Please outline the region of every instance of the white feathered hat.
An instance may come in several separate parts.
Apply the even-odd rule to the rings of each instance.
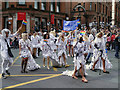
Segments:
[[[6,38],[6,36],[5,32],[9,32],[8,36],[10,36],[11,32],[10,30],[5,28],[5,30],[4,28],[1,32],[4,38]]]

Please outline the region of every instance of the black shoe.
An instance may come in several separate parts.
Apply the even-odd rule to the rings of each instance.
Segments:
[[[97,72],[94,68],[94,71],[93,69],[89,69],[91,70],[95,72]]]
[[[10,77],[10,71],[9,73],[7,69],[6,72]]]
[[[104,72],[103,70],[103,73],[109,74],[109,71]]]
[[[7,77],[6,78],[5,73],[2,73],[3,80],[4,79],[8,78]]]

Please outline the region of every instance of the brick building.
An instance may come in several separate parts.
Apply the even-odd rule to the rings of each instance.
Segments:
[[[65,19],[66,13],[64,12],[66,12],[64,8],[65,4],[66,3],[60,2],[41,2],[43,1],[39,2],[35,1],[36,2],[23,2],[24,0],[21,2],[2,2],[2,28],[8,28],[13,32],[15,32],[20,26],[22,22],[23,21],[18,19],[18,14],[25,14],[26,18],[25,16],[27,23],[28,21],[27,26],[25,26],[24,25],[23,30],[27,30],[29,32],[34,31],[34,26],[36,21],[37,22],[39,27],[42,28],[46,28],[49,29],[49,26],[47,25],[50,20],[50,15],[54,15],[54,25],[55,25],[57,29],[58,27],[63,25],[63,22],[62,24],[64,17]],[[43,29],[39,29],[41,30]]]
[[[33,2],[25,2],[25,0],[22,0],[22,2],[2,2],[2,25],[1,29],[4,28],[8,28],[13,32],[14,32],[18,29],[22,22],[23,21],[18,19],[19,14],[25,14],[26,17],[24,18],[26,19],[28,23],[26,27],[25,25],[23,28],[23,30],[28,30],[26,31],[30,32],[34,31],[35,22],[37,22],[40,30],[42,31],[43,28],[47,28],[48,31],[49,29],[48,22],[51,22],[50,15],[54,15],[54,25],[58,31],[59,27],[62,27],[63,25],[63,20],[73,20],[79,18],[81,24],[89,26],[90,23],[92,22],[96,22],[98,27],[103,22],[108,24],[111,22],[112,12],[112,3],[110,2],[59,2],[61,0],[54,0],[58,2],[45,2],[43,1],[45,0],[41,0],[41,2],[37,2],[36,0]],[[118,17],[120,13],[120,7],[119,3],[116,3],[115,8],[115,23],[116,25],[120,24],[120,18]],[[86,12],[81,8],[79,7],[75,9],[77,10],[73,10],[77,5],[81,5],[85,10]],[[68,17],[70,18],[65,18]]]

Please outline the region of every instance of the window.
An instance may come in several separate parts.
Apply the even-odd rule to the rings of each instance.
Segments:
[[[4,28],[8,28],[8,17],[4,17]]]
[[[92,10],[92,2],[90,2],[90,10]]]
[[[106,16],[107,14],[107,5],[106,7]]]
[[[9,8],[9,2],[5,2],[5,8]]]
[[[34,4],[34,8],[37,9],[38,9],[38,5],[39,6],[38,4],[40,3],[36,1],[38,0],[35,0]]]
[[[51,2],[51,11],[55,11],[55,2]]]
[[[25,5],[25,0],[19,0],[19,4],[21,5]]]
[[[99,3],[99,12],[101,12],[101,3]]]
[[[46,18],[42,18],[43,27],[46,28],[47,26],[47,19]]]
[[[41,5],[41,10],[46,10],[46,4],[45,0],[42,0]]]
[[[83,7],[85,8],[85,3],[83,3]]]
[[[63,25],[61,24],[61,20],[57,20],[58,27],[59,26]]]
[[[104,4],[103,6],[103,15],[104,13]]]
[[[57,12],[60,12],[60,2],[61,1],[57,2]]]
[[[78,7],[78,11],[81,11],[81,7]],[[77,4],[80,5],[81,5],[81,3]]]
[[[96,10],[96,3],[95,5],[95,12]]]

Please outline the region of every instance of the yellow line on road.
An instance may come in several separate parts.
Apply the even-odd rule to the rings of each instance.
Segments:
[[[18,84],[6,87],[5,88],[5,89],[18,87],[21,86],[33,83],[44,80],[52,78],[63,75],[61,74],[57,74],[55,75],[43,78],[30,81]]]
[[[57,75],[55,74],[34,74],[32,75],[10,75],[11,77],[24,76],[48,76]],[[8,76],[7,74],[6,76]]]
[[[18,55],[13,62],[12,65],[16,62],[19,57]]]

